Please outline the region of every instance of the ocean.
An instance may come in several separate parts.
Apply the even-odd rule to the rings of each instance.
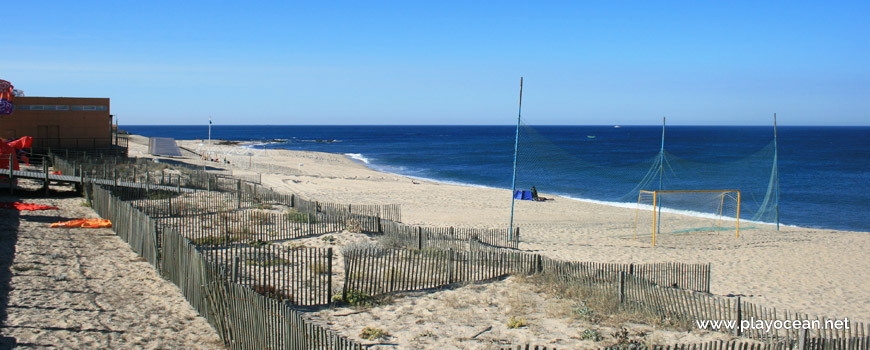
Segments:
[[[212,139],[256,141],[256,148],[317,151],[344,154],[376,170],[451,183],[509,189],[512,185],[515,126],[235,126],[213,125]],[[870,127],[809,127],[779,126],[777,140],[780,193],[779,210],[781,223],[794,226],[870,232]],[[638,184],[661,149],[662,127],[658,126],[537,126],[532,129],[522,128],[517,180],[517,189],[526,189],[533,185],[541,192],[563,195],[569,197],[635,205],[637,199],[622,196]],[[773,127],[748,126],[668,126],[665,133],[665,149],[670,157],[665,167],[675,181],[690,183],[693,189],[740,189],[748,206],[763,199],[758,189],[768,187],[772,162]],[[204,139],[208,137],[208,126],[154,126],[124,125],[119,128],[134,134],[182,139]],[[687,173],[680,169],[687,164],[704,171],[696,173]]]

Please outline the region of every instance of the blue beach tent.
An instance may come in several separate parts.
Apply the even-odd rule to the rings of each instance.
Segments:
[[[524,200],[533,200],[532,193],[531,191],[520,190],[516,190],[515,192],[514,190],[514,197],[515,199]]]

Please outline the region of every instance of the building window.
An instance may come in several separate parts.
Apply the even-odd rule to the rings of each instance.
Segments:
[[[23,110],[40,111],[44,110],[49,111],[66,111],[70,110],[70,105],[15,105],[15,110]]]
[[[74,105],[70,108],[74,111],[108,111],[108,106],[93,105]]]

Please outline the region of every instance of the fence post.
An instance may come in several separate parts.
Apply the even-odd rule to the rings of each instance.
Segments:
[[[799,339],[798,346],[797,350],[805,350],[808,348],[807,345],[807,339],[809,330],[807,329],[801,329],[799,332]]]
[[[422,236],[422,227],[417,227],[418,244],[417,245],[418,250],[422,250],[423,241]]]
[[[449,257],[448,266],[448,283],[451,284],[454,282],[454,252],[452,248],[451,247],[448,251],[448,259]]]
[[[241,185],[241,180],[238,180],[237,183],[237,189],[238,205],[238,209],[242,208],[241,207],[242,198]]]
[[[542,273],[543,270],[542,257],[540,254],[536,254],[535,257],[536,262],[535,263],[535,272],[538,273]]]
[[[328,268],[327,287],[327,298],[326,302],[329,303],[332,299],[332,270],[333,264],[332,266],[333,249],[330,247],[327,252],[327,264]]]
[[[309,212],[306,213],[307,226],[308,230],[308,234],[311,234],[312,232],[311,217],[311,213]]]
[[[619,285],[619,289],[618,293],[619,301],[620,304],[624,303],[625,299],[625,273],[624,271],[620,271]]]
[[[235,256],[233,261],[232,270],[232,282],[234,283],[238,283],[239,279],[239,275],[240,259],[238,256]]]
[[[737,316],[735,331],[736,329],[736,335],[741,337],[742,333],[742,329],[741,325],[742,321],[742,309],[741,300],[740,296],[737,296],[737,305],[736,318]]]

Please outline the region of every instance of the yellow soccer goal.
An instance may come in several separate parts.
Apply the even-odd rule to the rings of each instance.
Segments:
[[[704,232],[722,232],[734,230],[737,238],[739,236],[740,203],[741,199],[740,190],[682,190],[680,191],[640,191],[636,210],[634,238],[651,238],[651,243],[655,246],[657,236],[661,238],[670,235],[681,235]]]

